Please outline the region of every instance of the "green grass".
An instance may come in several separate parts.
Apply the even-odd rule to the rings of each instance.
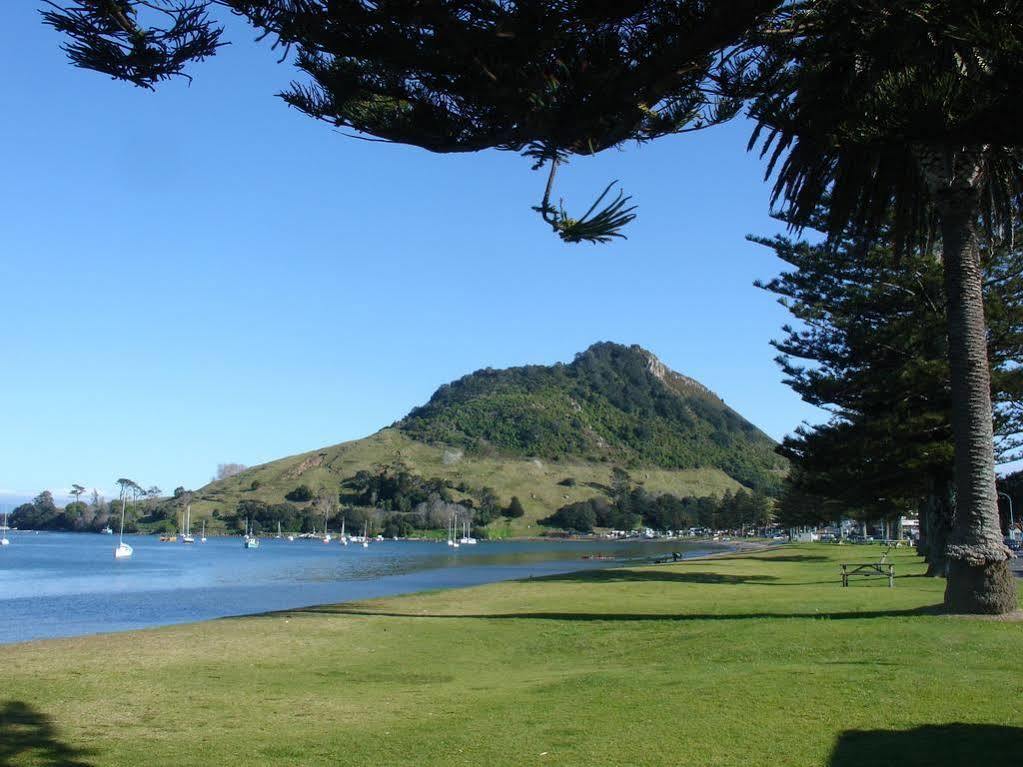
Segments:
[[[877,559],[878,548],[807,545],[681,564],[604,571],[107,636],[39,642],[4,648],[0,756],[2,765],[44,764],[28,747],[82,749],[84,763],[99,765],[698,765],[1019,765],[1023,730],[1023,624],[935,615],[930,608],[941,602],[942,582],[926,578],[912,553],[896,553],[897,588],[873,578],[840,588],[837,563]],[[44,716],[53,732],[38,729]]]
[[[612,466],[608,463],[564,460],[555,462],[516,457],[481,457],[462,454],[460,458],[450,449],[414,441],[396,429],[389,428],[365,438],[282,459],[251,468],[239,475],[212,483],[200,490],[192,504],[193,523],[217,509],[222,515],[233,514],[239,501],[249,499],[277,503],[283,501],[285,494],[303,483],[315,491],[319,488],[337,488],[341,480],[352,476],[359,470],[394,461],[398,455],[418,474],[427,478],[437,477],[478,487],[491,486],[505,505],[514,495],[519,497],[526,511],[524,518],[509,523],[499,520],[491,525],[495,537],[506,535],[535,535],[542,531],[535,522],[565,504],[590,498],[601,493],[585,483],[609,484]],[[719,495],[742,486],[718,468],[680,470],[641,468],[630,471],[634,481],[642,483],[650,492],[700,496]],[[577,481],[576,487],[565,487],[557,483],[569,476]],[[250,489],[255,480],[260,484],[256,490]]]

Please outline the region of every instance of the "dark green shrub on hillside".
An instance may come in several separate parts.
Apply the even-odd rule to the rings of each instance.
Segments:
[[[418,505],[435,497],[446,502],[452,501],[448,482],[439,478],[425,479],[414,473],[405,465],[398,464],[378,467],[376,471],[361,470],[342,483],[341,502],[359,506],[372,507],[389,511],[410,512]]]
[[[584,533],[591,533],[597,522],[597,517],[590,501],[583,501],[565,506],[559,509],[553,514],[546,518],[539,520],[539,524],[546,526]]]
[[[525,511],[520,501],[517,496],[513,496],[508,506],[502,511],[502,515],[509,518],[519,518],[524,516]]]
[[[298,503],[311,501],[313,497],[313,492],[307,485],[303,484],[298,486],[284,496],[289,501]]]

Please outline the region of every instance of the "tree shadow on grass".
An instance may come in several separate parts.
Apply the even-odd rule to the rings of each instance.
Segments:
[[[721,559],[730,561],[746,559],[753,559],[768,564],[777,562],[784,563],[801,562],[799,563],[811,562],[832,561],[830,557],[819,555],[797,554],[790,555],[772,556],[768,553],[749,556],[727,556],[721,557]]]
[[[1020,750],[1023,739],[1023,728],[984,724],[949,723],[951,724],[925,726],[903,731],[880,730],[866,731],[853,730],[842,733],[837,740],[828,765],[834,767],[957,767],[961,765],[982,765],[986,767],[1018,767],[1023,761]]]
[[[708,584],[738,584],[777,581],[777,577],[769,575],[734,575],[711,572],[698,572],[669,569],[656,569],[644,570],[609,568],[600,570],[588,570],[539,577],[532,579],[545,581],[599,583],[647,582],[691,583]]]
[[[778,576],[763,574],[750,574],[740,575],[679,569],[646,569],[616,568],[612,567],[600,570],[587,570],[531,577],[530,581],[598,583],[623,583],[650,582],[737,585],[748,584],[783,587],[794,586],[841,584],[841,577],[837,572],[833,577],[821,580],[801,581],[783,580]],[[878,581],[884,577],[879,575],[872,579],[860,579],[855,585],[872,585],[874,581]],[[906,575],[897,577],[902,579],[918,576]]]
[[[760,619],[845,620],[940,615],[942,609],[940,605],[919,608],[892,610],[836,612],[779,613],[765,612],[711,614],[703,613],[613,613],[557,612],[528,612],[477,614],[464,614],[382,611],[367,609],[351,604],[341,604],[333,606],[310,607],[281,613],[266,613],[266,617],[285,615],[315,615],[412,618],[505,620],[509,619],[530,620],[616,622],[666,621],[675,622],[700,621],[730,621]]]
[[[0,705],[0,767],[9,767],[15,763],[59,767],[90,767],[91,763],[84,760],[88,753],[58,739],[57,729],[50,717],[21,701],[8,701]]]

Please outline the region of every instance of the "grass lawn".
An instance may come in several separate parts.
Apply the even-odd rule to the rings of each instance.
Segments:
[[[604,571],[107,636],[37,642],[0,648],[0,765],[136,765],[770,765],[995,765],[1023,765],[1023,623],[938,616],[928,609],[941,602],[943,582],[924,577],[914,554],[897,553],[895,590],[879,577],[840,588],[837,563],[875,560],[877,547],[801,545],[766,552],[669,565]]]

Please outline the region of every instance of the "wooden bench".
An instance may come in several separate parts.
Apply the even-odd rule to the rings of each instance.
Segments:
[[[887,576],[889,588],[894,588],[894,565],[887,562],[887,558],[892,548],[890,544],[878,561],[870,563],[850,563],[841,565],[842,587],[848,587],[850,576],[863,576],[867,577],[876,575]]]

